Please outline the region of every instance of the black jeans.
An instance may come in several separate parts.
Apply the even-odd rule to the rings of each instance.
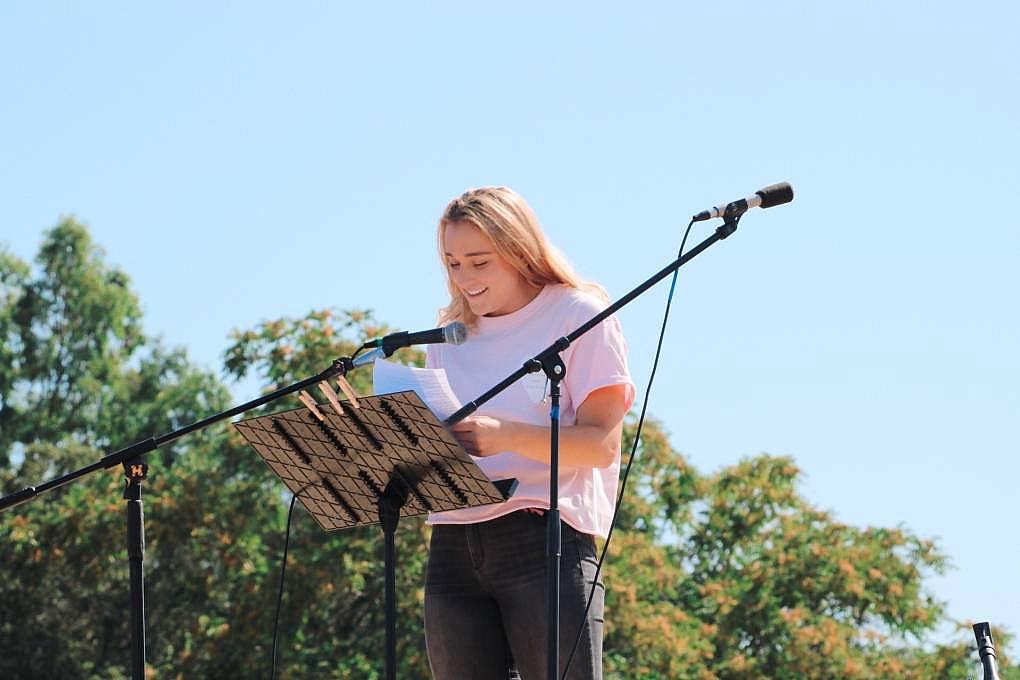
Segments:
[[[542,680],[547,677],[546,517],[520,511],[487,522],[467,525],[434,525],[426,578],[425,603],[425,632],[429,661],[435,680],[505,680],[514,665],[523,680]],[[560,576],[560,676],[582,622],[585,628],[570,667],[569,680],[602,680],[602,652],[604,589],[599,583],[587,620],[581,619],[598,563],[593,538],[562,523],[562,550]]]

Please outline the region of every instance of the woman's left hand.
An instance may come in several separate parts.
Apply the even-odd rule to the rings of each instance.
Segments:
[[[611,385],[596,390],[589,394],[577,411],[576,423],[560,429],[559,465],[566,467],[608,467],[619,460],[623,418],[629,405],[627,385]],[[535,425],[483,415],[473,415],[452,426],[451,432],[471,456],[485,457],[504,452],[513,452],[536,461],[548,464],[550,459],[550,431],[548,426]]]
[[[488,416],[476,415],[468,417],[454,425],[451,430],[453,435],[469,454],[476,456],[488,456],[511,449],[510,436],[513,423]]]

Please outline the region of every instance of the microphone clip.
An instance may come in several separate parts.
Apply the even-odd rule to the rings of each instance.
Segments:
[[[745,211],[732,211],[728,210],[722,215],[724,222],[716,230],[716,234],[720,240],[726,239],[736,231],[737,226]]]

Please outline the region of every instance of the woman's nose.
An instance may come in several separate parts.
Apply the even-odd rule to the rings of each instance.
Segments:
[[[467,286],[473,282],[473,276],[469,273],[465,272],[461,269],[453,271],[453,279],[455,284],[462,288]]]

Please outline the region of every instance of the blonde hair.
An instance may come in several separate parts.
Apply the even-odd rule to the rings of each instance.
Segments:
[[[446,261],[444,235],[447,225],[466,221],[475,226],[491,240],[497,253],[533,287],[540,288],[550,284],[561,284],[590,293],[605,302],[610,301],[607,292],[599,284],[581,279],[566,258],[547,240],[533,211],[521,196],[508,187],[490,186],[468,190],[448,204],[438,224],[438,240],[439,254],[447,273],[447,283],[451,298],[450,303],[439,311],[439,324],[459,321],[472,328],[477,321],[477,316],[471,312],[465,296],[452,280]]]

